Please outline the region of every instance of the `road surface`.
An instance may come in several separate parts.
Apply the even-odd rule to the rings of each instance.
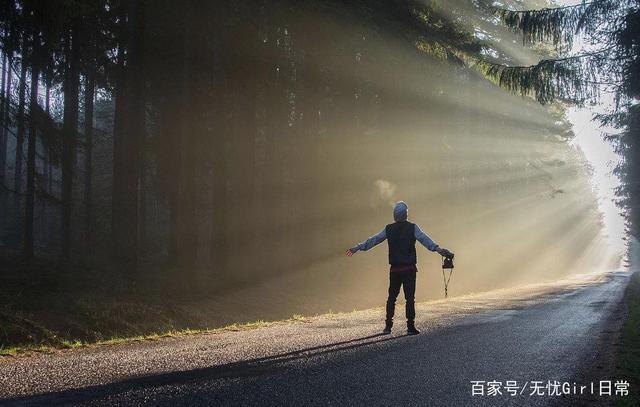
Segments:
[[[365,406],[389,405],[418,406],[598,404],[610,404],[611,398],[598,396],[548,395],[554,386],[539,391],[546,395],[530,395],[537,387],[537,380],[545,385],[554,380],[588,386],[591,381],[611,380],[611,349],[621,322],[621,300],[630,275],[627,271],[585,275],[561,281],[417,304],[417,325],[422,331],[422,335],[406,336],[403,324],[398,322],[392,335],[381,336],[383,309],[377,309],[316,317],[302,321],[279,323],[256,329],[187,336],[109,346],[98,346],[27,356],[0,358],[0,405],[270,405],[299,406],[306,405]],[[473,381],[478,381],[475,391],[484,391],[485,395],[472,395]],[[499,389],[502,394],[487,395],[490,387]],[[488,386],[489,381],[501,382],[500,386]],[[515,381],[509,389],[505,388],[506,381]],[[400,304],[396,315],[404,315]]]

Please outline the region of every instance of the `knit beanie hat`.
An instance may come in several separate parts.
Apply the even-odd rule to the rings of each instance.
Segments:
[[[397,223],[399,221],[403,221],[407,220],[408,214],[408,208],[407,204],[403,201],[398,201],[395,205],[393,212],[394,219]]]

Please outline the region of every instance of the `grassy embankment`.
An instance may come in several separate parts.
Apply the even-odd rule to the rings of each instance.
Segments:
[[[26,352],[42,352],[98,344],[114,344],[137,340],[152,340],[164,337],[256,328],[285,321],[302,321],[305,317],[283,313],[284,307],[253,294],[255,298],[249,299],[245,296],[230,296],[209,288],[203,289],[193,284],[190,286],[167,270],[155,269],[153,278],[139,279],[134,283],[105,269],[101,270],[74,264],[61,265],[54,259],[37,259],[27,262],[22,261],[19,256],[3,254],[0,259],[0,357]],[[264,308],[248,305],[247,300],[262,304]],[[262,319],[268,319],[279,322],[266,322]]]
[[[238,331],[268,326],[295,321],[305,321],[306,318],[298,314],[294,314],[290,319],[278,321],[264,321],[260,320],[241,324],[236,323],[217,328],[192,329],[188,328],[180,330],[134,336],[114,337],[105,340],[89,341],[62,339],[52,332],[50,337],[39,343],[23,343],[19,345],[4,347],[0,347],[0,357],[5,356],[14,356],[21,354],[32,352],[51,352],[61,349],[69,349],[89,346],[112,345],[147,340],[154,340],[171,337],[200,334],[210,334],[228,331]]]
[[[616,398],[616,405],[621,406],[636,406],[640,405],[640,392],[638,388],[640,385],[640,272],[635,272],[632,276],[626,291],[624,300],[628,311],[626,320],[623,326],[620,340],[616,355],[616,380],[628,380],[630,385],[629,396]]]

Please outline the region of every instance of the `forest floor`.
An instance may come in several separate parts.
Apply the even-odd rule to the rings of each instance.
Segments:
[[[26,351],[48,351],[55,349],[75,347],[90,343],[115,343],[132,339],[153,338],[224,329],[233,330],[251,328],[267,324],[264,320],[278,321],[302,318],[289,310],[300,314],[315,315],[328,310],[350,311],[348,298],[334,295],[324,303],[316,298],[312,301],[304,296],[272,296],[284,286],[290,288],[292,282],[275,279],[241,287],[230,285],[211,288],[212,284],[190,284],[180,277],[171,277],[171,271],[160,267],[154,270],[154,275],[132,281],[118,275],[108,268],[89,267],[78,263],[61,264],[58,259],[42,257],[26,262],[19,255],[0,251],[0,355],[11,355]]]
[[[77,265],[59,266],[44,259],[26,262],[12,256],[3,258],[0,274],[0,355],[14,354],[26,350],[48,351],[54,348],[74,347],[84,343],[115,342],[125,338],[150,338],[191,332],[229,325],[233,329],[239,326],[235,322],[247,323],[251,315],[246,313],[239,315],[232,312],[233,307],[225,307],[224,316],[202,313],[202,300],[195,295],[185,296],[177,289],[163,289],[157,286],[151,288],[144,282],[125,284],[111,273]],[[247,326],[258,325],[258,321]]]

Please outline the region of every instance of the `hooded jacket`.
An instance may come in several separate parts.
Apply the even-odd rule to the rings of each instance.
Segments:
[[[367,240],[356,245],[359,250],[367,251],[385,240],[388,240],[389,248],[389,264],[393,266],[414,265],[417,263],[417,257],[415,249],[415,242],[418,241],[426,248],[431,251],[435,252],[439,250],[439,246],[425,233],[421,230],[419,226],[407,221],[408,215],[408,206],[403,201],[399,201],[394,207],[393,213],[395,222],[386,226],[383,230],[367,239]]]

